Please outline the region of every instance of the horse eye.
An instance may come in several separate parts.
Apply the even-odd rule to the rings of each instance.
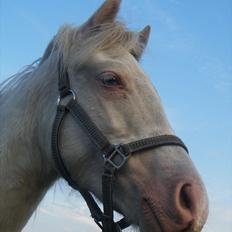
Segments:
[[[110,72],[104,72],[106,73],[102,73],[99,77],[103,85],[106,86],[110,87],[113,86],[120,86],[121,84],[120,78],[114,73]]]

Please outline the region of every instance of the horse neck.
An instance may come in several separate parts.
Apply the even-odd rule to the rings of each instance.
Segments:
[[[52,163],[50,148],[50,138],[52,119],[55,112],[55,104],[52,104],[55,99],[56,82],[52,78],[52,74],[54,77],[55,71],[46,72],[49,66],[48,64],[44,64],[32,73],[25,75],[13,90],[8,90],[1,96],[0,107],[0,122],[1,120],[0,134],[0,199],[5,199],[0,201],[0,231],[12,232],[21,230],[24,225],[27,221],[50,186],[56,180],[57,175]],[[27,79],[26,75],[32,75]]]

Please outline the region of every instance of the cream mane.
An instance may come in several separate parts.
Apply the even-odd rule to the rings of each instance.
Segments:
[[[120,49],[125,49],[132,53],[135,50],[142,49],[141,45],[138,42],[138,33],[127,30],[125,26],[122,22],[115,22],[113,23],[103,24],[97,27],[92,28],[86,32],[82,33],[82,29],[71,25],[65,25],[60,28],[57,34],[54,39],[53,43],[52,50],[56,50],[58,47],[59,52],[63,57],[63,61],[65,65],[81,64],[86,61],[93,53],[110,49],[115,50],[115,48]]]

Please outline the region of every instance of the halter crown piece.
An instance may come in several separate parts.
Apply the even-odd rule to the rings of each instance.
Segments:
[[[113,201],[112,197],[114,176],[127,161],[129,157],[139,151],[165,146],[181,146],[188,154],[188,150],[184,143],[177,137],[173,135],[163,135],[146,138],[128,143],[129,144],[120,144],[116,145],[112,144],[108,140],[91,119],[83,108],[79,103],[75,92],[70,87],[69,75],[67,69],[62,65],[60,60],[58,67],[59,77],[58,81],[59,93],[60,95],[57,102],[57,110],[53,125],[51,142],[53,159],[58,170],[62,177],[67,181],[70,186],[81,193],[87,204],[90,211],[91,215],[98,226],[101,228],[102,232],[119,232],[121,231],[130,225],[124,218],[117,222],[114,222],[113,213]],[[65,164],[60,152],[59,147],[60,128],[65,117],[68,113],[72,115],[74,119],[83,129],[90,139],[102,153],[104,161],[104,171],[102,177],[103,213],[95,201],[91,193],[84,189],[81,189],[73,179]]]

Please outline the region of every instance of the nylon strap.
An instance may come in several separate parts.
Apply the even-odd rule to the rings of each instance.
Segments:
[[[113,207],[112,200],[113,202],[112,195],[113,173],[108,173],[105,171],[102,177],[102,188],[103,198],[103,202],[105,202],[103,205],[104,218],[103,219],[103,232],[114,231],[113,228]]]
[[[56,166],[61,174],[68,183],[71,186],[75,189],[78,189],[78,187],[72,177],[68,170],[60,153],[59,144],[59,138],[61,125],[65,115],[67,112],[66,108],[63,106],[59,105],[57,108],[56,116],[53,124],[52,137],[52,151],[53,159],[56,165]]]
[[[88,191],[81,189],[79,189],[79,193],[80,192],[82,196],[85,200],[91,213],[91,217],[94,218],[95,222],[102,222],[103,220],[103,214],[101,210],[95,201],[93,197]],[[97,224],[99,225],[102,229],[102,225]]]
[[[93,121],[90,118],[83,108],[76,101],[72,99],[66,106],[69,111],[78,124],[82,126],[82,127],[88,135],[89,137],[96,146],[103,152],[107,152],[112,149],[112,146],[108,140],[97,127]]]
[[[62,158],[59,147],[59,134],[62,123],[67,111],[65,107],[60,105],[57,107],[57,111],[55,119],[53,124],[52,137],[52,149],[53,159],[59,172],[60,172],[62,176],[68,183],[71,187],[80,192],[82,196],[85,200],[91,213],[91,215],[94,219],[94,220],[99,222],[103,220],[103,214],[101,210],[90,193],[88,191],[81,189],[73,179],[65,164],[64,160]]]
[[[143,139],[133,142],[123,145],[123,147],[127,153],[132,154],[139,151],[152,148],[156,148],[162,146],[178,146],[182,147],[188,154],[188,150],[187,148],[181,139],[173,135],[159,135],[161,136],[157,136]]]
[[[72,115],[73,117],[82,127],[87,133],[92,141],[101,151],[107,155],[112,151],[113,147],[113,146],[98,128],[94,122],[93,122],[85,111],[81,106],[76,100],[71,99],[67,105],[66,106],[66,107]],[[151,137],[124,144],[121,146],[124,148],[124,152],[128,155],[139,151],[152,148],[156,148],[162,146],[168,146],[172,145],[177,146],[181,146],[188,154],[188,150],[184,143],[183,143],[181,139],[174,135],[161,135],[159,136]]]
[[[90,211],[92,217],[101,229],[104,227],[113,228],[109,231],[113,231],[117,232],[122,230],[119,228],[125,228],[130,225],[123,219],[116,223],[112,224],[113,216],[113,207],[111,203],[112,195],[111,193],[112,189],[112,184],[111,180],[107,179],[107,177],[102,181],[106,183],[105,187],[105,190],[103,190],[105,193],[103,197],[108,202],[107,206],[104,205],[105,213],[104,215],[99,207],[93,197],[87,190],[81,189],[78,185],[73,179],[65,164],[64,160],[62,158],[59,147],[59,138],[61,126],[65,116],[69,111],[66,105],[58,105],[56,114],[55,119],[53,124],[52,137],[52,143],[53,159],[59,172],[60,172],[63,178],[67,181],[70,186],[76,190],[78,190],[86,202]],[[108,219],[107,214],[111,214],[110,220],[106,220]],[[107,189],[111,189],[109,193]],[[109,230],[104,229],[108,232]],[[99,133],[94,133],[95,135]]]
[[[68,73],[67,68],[66,69],[62,63],[62,56],[59,60],[58,65],[58,74],[59,72],[58,81],[58,87],[60,95],[61,98],[66,96],[70,90],[70,82]]]
[[[126,162],[129,156],[130,155],[143,150],[165,146],[173,145],[182,147],[188,154],[188,150],[182,140],[173,135],[163,135],[147,138],[121,145],[112,145],[91,119],[75,98],[75,94],[73,90],[70,89],[70,83],[67,69],[61,64],[61,58],[58,65],[59,71],[59,83],[58,81],[60,96],[58,103],[57,110],[52,131],[52,152],[54,161],[57,168],[60,173],[70,186],[79,191],[85,200],[88,206],[92,216],[97,224],[102,230],[104,232],[119,232],[123,229],[129,226],[128,222],[124,218],[116,223],[113,220],[113,185],[114,173],[120,169]],[[68,112],[72,115],[74,119],[83,129],[86,132],[90,139],[103,154],[105,161],[104,168],[104,172],[102,176],[102,186],[103,204],[104,214],[101,210],[90,193],[86,190],[80,189],[77,183],[73,179],[66,166],[59,149],[59,139],[61,126],[64,118]],[[73,97],[68,99],[68,101],[60,102],[63,100],[72,93]]]

